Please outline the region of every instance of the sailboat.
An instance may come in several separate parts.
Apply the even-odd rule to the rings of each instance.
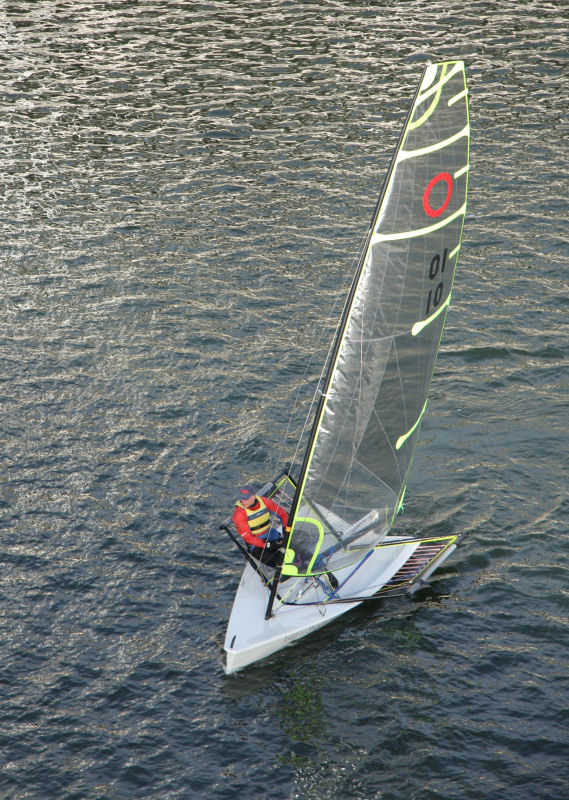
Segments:
[[[457,60],[426,64],[379,198],[335,336],[298,479],[286,469],[258,489],[258,496],[270,497],[289,514],[277,566],[272,568],[254,558],[236,532],[230,516],[222,525],[247,560],[232,608],[225,641],[226,673],[232,673],[281,650],[371,598],[413,594],[454,551],[464,534],[430,536],[397,534],[396,518],[401,511],[450,300],[466,212],[470,130],[464,62]]]

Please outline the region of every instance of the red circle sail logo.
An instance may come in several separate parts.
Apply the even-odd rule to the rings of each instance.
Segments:
[[[430,217],[434,218],[440,216],[447,207],[452,195],[452,177],[446,172],[442,172],[433,177],[427,186],[423,195],[423,207],[426,214]],[[447,190],[446,196],[442,204],[437,208],[432,208],[430,201],[430,194],[434,187],[442,181],[446,182]]]

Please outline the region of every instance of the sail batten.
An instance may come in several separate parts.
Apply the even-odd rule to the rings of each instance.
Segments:
[[[386,234],[376,233],[372,236],[371,243],[374,244],[387,241],[395,241],[410,238],[414,238],[426,235],[435,231],[439,230],[452,222],[459,217],[464,217],[466,213],[466,202],[464,205],[450,216],[438,223],[422,228],[415,230],[408,230]]]
[[[427,397],[449,304],[466,211],[470,133],[464,65],[462,61],[431,64],[426,68],[414,99],[364,246],[346,306],[293,502],[283,575],[315,576],[359,562],[365,549],[376,548],[387,534],[401,506],[427,403]]]
[[[446,308],[450,305],[451,295],[450,291],[446,299],[432,315],[426,319],[415,323],[412,327],[411,332],[413,336],[418,335],[423,329],[434,321],[440,314],[444,313]]]
[[[400,162],[412,158],[417,158],[427,154],[436,152],[436,151],[448,146],[463,137],[469,137],[470,133],[470,126],[468,125],[461,130],[449,137],[447,140],[412,151],[401,150],[398,155],[397,162]]]
[[[464,98],[468,95],[468,91],[466,88],[460,92],[456,95],[448,100],[448,105],[449,107],[453,105],[460,100]]]
[[[454,176],[453,176],[455,180],[462,175],[466,173],[470,170],[470,165],[466,164],[454,173]]]

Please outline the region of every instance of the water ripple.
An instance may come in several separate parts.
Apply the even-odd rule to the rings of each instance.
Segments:
[[[3,575],[0,793],[8,797],[312,798],[563,798],[569,776],[566,760],[567,505],[567,256],[565,162],[567,77],[566,14],[558,4],[524,0],[520,3],[328,2],[113,2],[77,5],[61,0],[22,1],[0,10],[3,67],[0,170],[4,189],[0,327],[3,481],[0,497]],[[240,566],[216,526],[231,507],[233,487],[240,480],[265,477],[291,458],[369,219],[415,85],[426,60],[460,56],[468,63],[472,119],[470,206],[453,300],[401,530],[471,534],[434,583],[414,603],[377,602],[235,680],[222,677],[220,650]]]

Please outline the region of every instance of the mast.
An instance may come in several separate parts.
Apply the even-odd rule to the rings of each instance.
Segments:
[[[328,391],[348,321],[351,308],[376,224],[391,177],[396,163],[397,155],[402,145],[423,81],[430,62],[425,65],[421,79],[418,84],[411,104],[406,116],[405,122],[392,156],[391,162],[375,207],[367,235],[344,307],[335,338],[334,345],[327,371],[324,387],[320,397],[303,460],[289,515],[289,523],[286,529],[286,535],[283,543],[285,553],[289,544],[295,517],[304,488],[305,479],[308,469],[314,444],[320,425]],[[284,557],[283,553],[276,568],[265,616],[266,619],[270,619],[282,572]]]

